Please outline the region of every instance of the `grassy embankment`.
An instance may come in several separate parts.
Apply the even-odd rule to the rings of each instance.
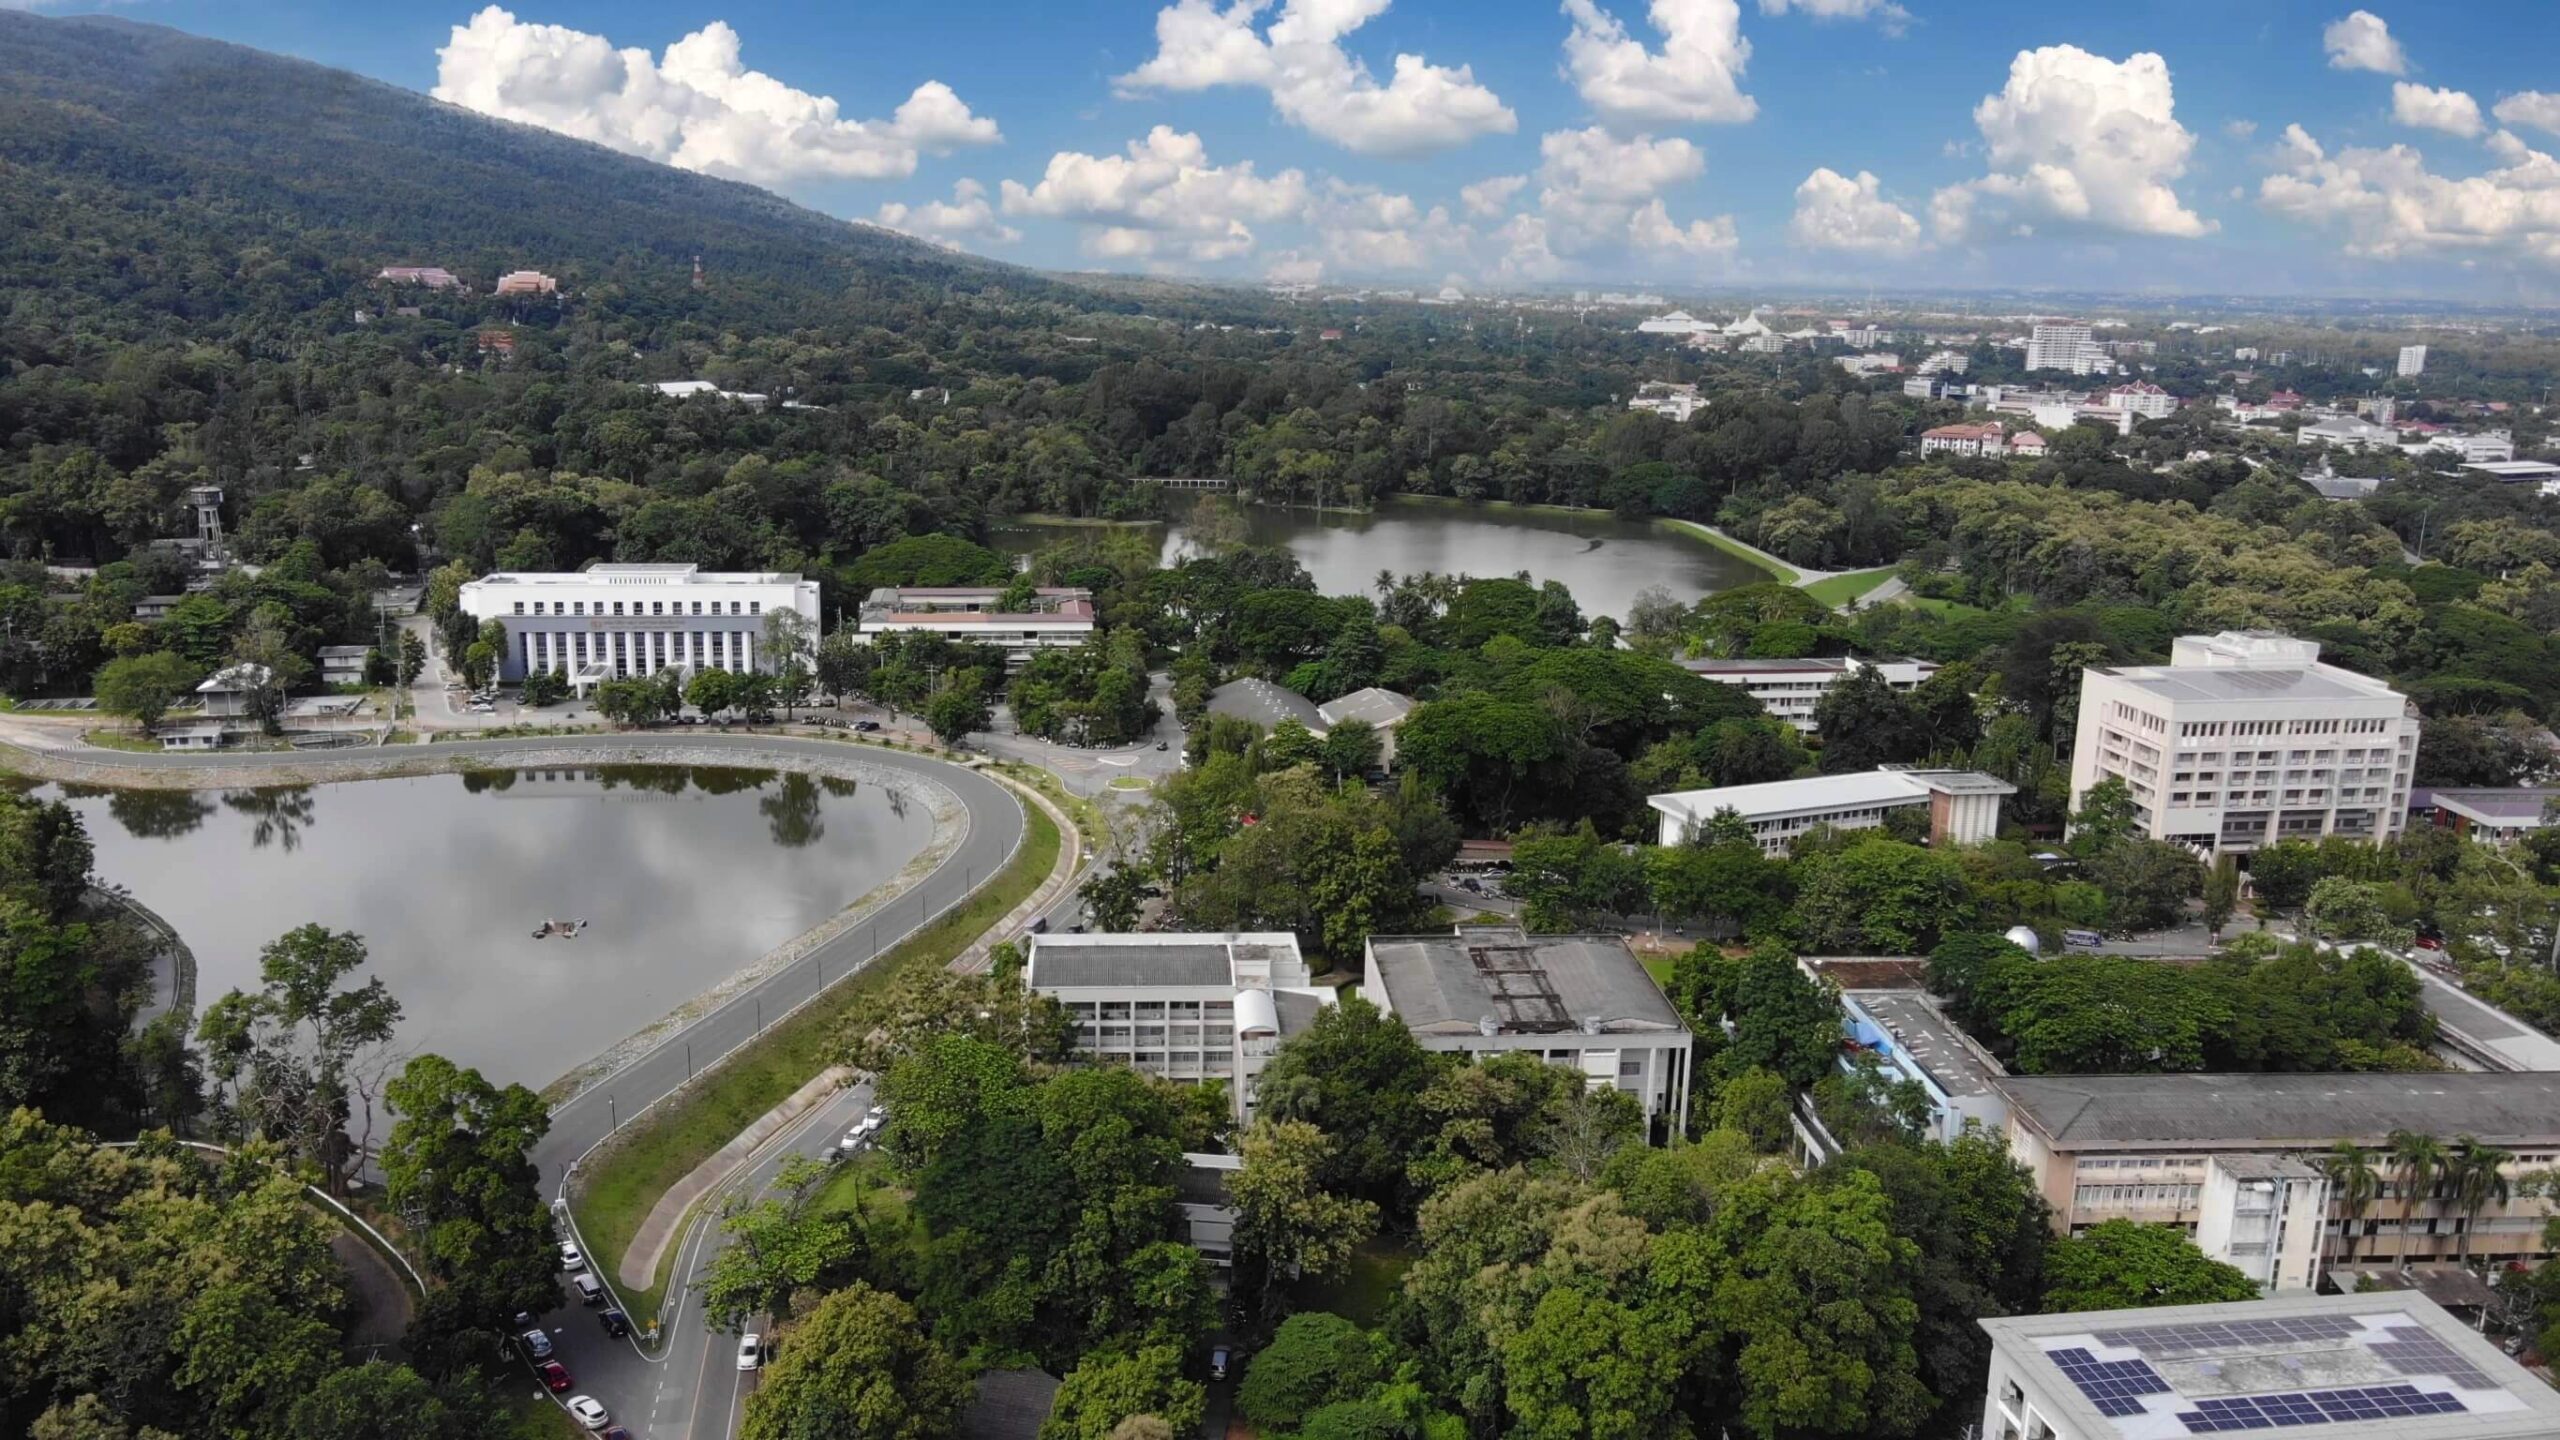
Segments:
[[[1028,826],[1021,848],[991,884],[738,1051],[691,1090],[626,1126],[621,1140],[585,1170],[571,1200],[577,1223],[600,1267],[617,1264],[661,1194],[834,1061],[844,1020],[857,1001],[908,971],[947,964],[1032,894],[1053,869],[1062,840],[1057,825],[1036,806],[1025,806]],[[666,1276],[666,1261],[648,1291],[623,1293],[637,1321],[645,1324],[661,1305]]]
[[[1854,599],[1861,598],[1894,576],[1893,566],[1874,569],[1834,574],[1801,587],[1807,594],[1827,607],[1836,609]]]

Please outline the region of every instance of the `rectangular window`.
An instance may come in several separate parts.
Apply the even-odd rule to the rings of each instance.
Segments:
[[[524,602],[514,602],[513,613],[520,616],[525,614],[525,607]]]

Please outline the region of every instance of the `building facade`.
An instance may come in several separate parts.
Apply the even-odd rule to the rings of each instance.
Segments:
[[[2401,379],[2423,375],[2429,348],[2424,345],[2412,345],[2399,348],[2395,375]]]
[[[1919,660],[1864,660],[1852,657],[1809,657],[1785,659],[1686,659],[1678,663],[1699,677],[1746,689],[1773,716],[1808,734],[1816,730],[1814,712],[1823,694],[1858,670],[1873,669],[1897,692],[1909,692],[1941,668],[1934,662]]]
[[[355,685],[364,683],[366,660],[370,652],[367,646],[323,646],[317,651],[321,682],[331,685]]]
[[[1965,845],[1984,843],[1997,836],[1999,800],[2016,792],[2015,785],[1978,772],[1885,767],[1874,771],[1660,794],[1648,797],[1648,805],[1660,815],[1658,842],[1666,846],[1690,843],[1724,810],[1733,810],[1765,853],[1782,856],[1795,839],[1818,828],[1850,830],[1880,827],[1890,811],[1927,807],[1931,843]]]
[[[2200,1434],[2292,1431],[2338,1440],[2523,1440],[2560,1434],[2560,1394],[2425,1295],[2391,1292],[1993,1318],[1978,1322],[1993,1342],[1978,1436],[1985,1440],[2166,1440]]]
[[[2072,807],[2079,810],[2089,789],[2104,778],[2121,778],[2131,792],[2143,834],[2209,853],[2244,853],[2278,840],[2336,835],[2378,842],[2402,829],[2414,771],[2420,722],[2408,699],[2384,683],[2318,660],[2319,644],[2263,631],[2178,638],[2167,666],[2093,667],[2084,671],[2073,757]]]
[[[1237,1124],[1251,1122],[1257,1078],[1282,1041],[1305,1030],[1334,998],[1332,990],[1314,986],[1294,935],[1284,932],[1033,935],[1023,977],[1028,990],[1058,999],[1075,1021],[1077,1050],[1095,1060],[1126,1064],[1170,1081],[1226,1083]]]
[[[1659,1118],[1669,1136],[1686,1132],[1694,1041],[1689,1028],[1620,936],[1604,935],[1530,935],[1513,926],[1465,927],[1446,935],[1370,936],[1360,994],[1381,1010],[1399,1016],[1424,1049],[1475,1057],[1524,1052],[1581,1072],[1592,1089],[1613,1088],[1637,1098],[1649,1123]]]
[[[2090,326],[2068,324],[2039,324],[2033,327],[2026,349],[2024,367],[2027,371],[2058,370],[2076,374],[2102,373],[2112,369],[2112,362],[2104,350],[2093,341]]]
[[[997,609],[1005,587],[903,587],[875,588],[863,601],[859,617],[860,633],[867,639],[894,633],[929,633],[960,641],[994,646],[1020,657],[1042,648],[1069,648],[1082,643],[1097,628],[1091,591],[1070,587],[1042,587],[1034,592],[1030,609],[1009,612]]]
[[[646,676],[665,670],[718,669],[741,673],[772,666],[760,656],[768,615],[787,610],[801,615],[813,640],[819,625],[819,583],[790,573],[704,572],[690,563],[599,564],[581,572],[499,572],[461,586],[461,607],[478,620],[500,622],[507,634],[498,678],[514,682],[537,669],[559,674],[583,694],[601,681]]]
[[[2467,1215],[2439,1181],[2414,1196],[2404,1193],[2386,1151],[2395,1130],[2430,1135],[2448,1143],[2466,1133],[2510,1153],[2504,1172],[2512,1182],[2560,1161],[2560,1072],[2455,1072],[2440,1073],[2222,1074],[2006,1077],[1993,1082],[2007,1102],[2007,1144],[2053,1210],[2056,1230],[2067,1235],[2116,1219],[2176,1226],[2214,1257],[2246,1270],[2272,1291],[2311,1290],[2322,1269],[2368,1263],[2539,1262],[2549,1257],[2542,1202],[2523,1191]],[[2348,1214],[2324,1175],[2303,1163],[2342,1140],[2365,1149],[2382,1183],[2380,1195],[2358,1214]]]
[[[499,296],[549,294],[557,293],[557,279],[542,272],[530,270],[518,270],[504,275],[496,282],[493,293]]]

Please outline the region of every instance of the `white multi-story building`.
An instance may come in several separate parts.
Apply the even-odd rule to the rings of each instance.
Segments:
[[[2396,371],[2397,377],[2404,378],[2420,376],[2424,371],[2429,347],[2422,344],[2401,347],[2398,353]]]
[[[1816,730],[1814,712],[1823,694],[1858,670],[1875,669],[1895,691],[1908,692],[1941,668],[1934,662],[1919,660],[1868,661],[1852,657],[1806,657],[1779,659],[1684,659],[1681,667],[1702,678],[1746,689],[1771,715],[1810,735]]]
[[[1900,355],[1893,352],[1876,352],[1862,355],[1844,355],[1835,357],[1835,363],[1851,375],[1861,377],[1894,372],[1900,368]]]
[[[746,672],[772,666],[759,659],[768,615],[780,611],[798,612],[813,638],[819,626],[819,583],[792,573],[704,572],[690,563],[612,563],[577,572],[499,572],[462,585],[460,607],[480,621],[499,620],[507,635],[498,678],[514,681],[537,669],[560,674],[582,693],[601,681],[650,675],[665,669]]]
[[[1044,587],[1035,591],[1031,609],[1007,612],[996,607],[1006,592],[1002,587],[907,587],[878,587],[865,598],[859,616],[860,633],[867,638],[902,632],[935,633],[954,640],[995,646],[1021,657],[1036,649],[1077,646],[1093,633],[1096,623],[1091,591],[1072,587]]]
[[[2254,630],[2178,638],[2166,666],[2094,667],[2084,670],[2073,759],[2072,807],[2078,810],[2090,788],[2111,775],[2127,783],[2144,834],[2210,853],[2250,851],[2277,840],[2337,835],[2378,842],[2403,828],[2421,724],[2407,698],[2380,681],[2318,660],[2319,644]]]
[[[1785,351],[1788,342],[1785,337],[1764,331],[1758,333],[1748,334],[1740,339],[1734,348],[1741,353],[1777,354]]]
[[[2013,784],[1979,772],[1882,767],[1877,770],[1659,794],[1648,797],[1648,805],[1660,815],[1658,839],[1663,846],[1683,845],[1705,832],[1720,812],[1733,810],[1765,853],[1782,855],[1795,839],[1816,828],[1851,830],[1881,827],[1889,811],[1926,806],[1932,843],[1966,845],[1988,842],[1997,835],[1999,800],[2017,792]]]
[[[1969,372],[1970,354],[1954,350],[1940,350],[1934,352],[1915,367],[1919,375],[1933,375],[1944,373],[1961,375]]]
[[[1530,935],[1513,926],[1460,927],[1453,935],[1370,936],[1360,994],[1381,1010],[1399,1016],[1424,1049],[1478,1057],[1520,1051],[1582,1072],[1592,1089],[1615,1088],[1637,1098],[1649,1122],[1661,1116],[1668,1136],[1686,1132],[1694,1036],[1620,935]]]
[[[2146,381],[2136,381],[2105,392],[2102,402],[2105,408],[2119,410],[2145,418],[2162,418],[2174,413],[2177,407],[2176,398],[2159,386]]]
[[[2033,327],[2025,352],[2024,368],[2028,370],[2060,370],[2075,374],[2104,373],[2113,369],[2113,361],[2092,338],[2091,328],[2085,325],[2039,323]]]
[[[2383,1293],[2285,1296],[2266,1300],[1992,1318],[1978,1322],[1993,1342],[1978,1435],[1984,1440],[2169,1440],[2210,1433],[2300,1433],[2328,1440],[2543,1440],[2560,1433],[2560,1395],[2453,1314],[2414,1289]]]
[[[1078,1051],[1173,1081],[1227,1083],[1236,1122],[1252,1120],[1256,1079],[1282,1041],[1310,1027],[1321,1010],[1334,1003],[1334,992],[1314,985],[1294,935],[1285,931],[1058,935],[1034,935],[1023,974],[1026,989],[1058,999],[1075,1022]]]

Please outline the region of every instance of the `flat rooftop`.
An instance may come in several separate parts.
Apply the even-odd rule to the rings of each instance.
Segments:
[[[2493,1067],[2522,1071],[2560,1071],[2560,1043],[2520,1019],[2473,996],[2426,968],[2412,965],[2422,984],[2421,1002],[2437,1020],[2440,1033],[2484,1055]]]
[[[2492,1145],[2547,1147],[2560,1142],[2560,1073],[2446,1073],[2203,1074],[2005,1078],[1996,1082],[2017,1121],[2030,1124],[2061,1150],[2326,1148],[2339,1139],[2379,1147],[2394,1129],[2444,1135],[2471,1134]]]
[[[803,577],[796,572],[708,572],[691,563],[603,563],[576,572],[495,572],[465,584],[544,587],[607,584],[749,585],[799,583]]]
[[[2431,803],[2474,821],[2499,825],[2527,824],[2540,821],[2553,800],[2560,797],[2560,788],[2542,787],[2476,788],[2440,788],[2430,791]]]
[[[1157,945],[1097,943],[1057,944],[1044,940],[1034,945],[1031,973],[1027,982],[1041,988],[1231,987],[1235,980],[1229,945],[1215,942]]]
[[[2337,667],[2315,663],[2309,666],[2260,667],[2250,666],[2147,666],[2093,667],[2095,672],[2124,680],[2145,691],[2172,702],[2191,703],[2289,701],[2363,701],[2400,698],[2387,684]]]
[[[2308,1427],[2337,1440],[2516,1440],[2560,1434],[2560,1395],[2422,1295],[2402,1293],[2288,1297],[2235,1303],[1989,1319],[1980,1322],[2002,1357],[2030,1381],[2059,1430],[2073,1436],[2142,1440]]]
[[[2014,784],[1973,771],[1888,768],[1875,770],[1660,794],[1647,798],[1651,808],[1687,819],[1706,818],[1729,806],[1747,820],[1773,820],[1792,816],[1924,802],[1934,793],[2006,796],[2015,793]]]
[[[1982,1058],[1966,1041],[1954,1023],[1933,1004],[1914,991],[1898,988],[1843,991],[1844,998],[1852,1001],[1887,1032],[1892,1041],[1914,1060],[1950,1097],[1978,1097],[1995,1093],[1994,1082],[2006,1072]]]
[[[1466,927],[1455,934],[1370,937],[1369,974],[1385,989],[1391,1008],[1417,1036],[1481,1034],[1480,1022],[1490,1018],[1500,1034],[1647,1033],[1686,1031],[1684,1022],[1621,937],[1610,935],[1531,935],[1511,926]]]

